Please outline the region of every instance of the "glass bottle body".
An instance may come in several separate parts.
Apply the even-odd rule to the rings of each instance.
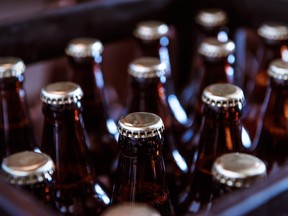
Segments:
[[[201,211],[209,211],[214,195],[214,188],[211,170],[214,160],[222,154],[230,152],[245,152],[249,146],[245,146],[246,141],[243,136],[243,127],[240,119],[242,110],[242,104],[238,104],[237,106],[228,108],[214,107],[207,105],[204,106],[204,115],[199,144],[199,149],[196,154],[197,154],[194,171],[191,177],[191,181],[190,182],[179,198],[178,211],[179,215],[186,213],[195,214]]]
[[[120,154],[117,172],[116,173],[116,181],[114,185],[112,199],[112,204],[127,202],[138,203],[136,202],[144,203],[153,207],[159,211],[163,216],[168,215],[173,215],[173,210],[170,201],[170,196],[166,180],[165,165],[162,155],[163,137],[161,134],[148,138],[130,138],[120,135],[119,140],[120,149]]]
[[[0,78],[0,89],[1,93],[0,104],[0,139],[1,145],[0,149],[0,154],[1,160],[8,155],[25,150],[32,150],[36,147],[34,139],[29,116],[28,112],[28,108],[26,103],[25,92],[23,88],[23,82],[24,78],[22,74],[18,77]]]
[[[268,88],[266,98],[263,107],[262,117],[259,122],[258,130],[256,135],[255,142],[256,145],[255,154],[265,162],[267,167],[267,171],[268,175],[271,175],[278,170],[287,162],[288,156],[288,149],[287,145],[288,135],[288,121],[287,117],[288,93],[288,85],[287,80],[279,80],[272,78],[270,80],[270,87]]]
[[[109,203],[109,199],[99,183],[97,183],[92,166],[87,159],[87,146],[86,141],[87,137],[80,111],[80,102],[77,103],[63,106],[64,105],[55,105],[43,104],[44,122],[42,145],[41,151],[48,153],[55,162],[56,170],[53,176],[53,181],[52,186],[55,205],[59,212],[64,215],[98,215],[106,208]]]
[[[265,98],[269,82],[269,77],[267,71],[268,67],[272,60],[277,59],[282,57],[281,53],[285,47],[285,41],[271,41],[265,40],[264,45],[258,55],[260,60],[258,70],[250,73],[252,77],[248,77],[246,85],[247,103],[244,110],[243,117],[243,124],[247,129],[252,140],[254,139],[257,128],[257,124],[259,120],[261,113],[261,108]]]
[[[112,167],[118,153],[118,147],[116,139],[117,129],[115,122],[109,116],[106,96],[103,76],[100,63],[102,59],[100,55],[93,57],[78,58],[69,56],[68,58],[73,74],[72,81],[80,85],[84,93],[83,100],[82,98],[83,116],[84,124],[88,134],[89,139],[88,148],[89,149],[88,154],[95,167],[97,175],[107,175],[111,177]]]

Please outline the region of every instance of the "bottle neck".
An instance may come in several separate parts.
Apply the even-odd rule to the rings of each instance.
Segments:
[[[88,131],[94,130],[96,126],[98,130],[106,127],[106,122],[108,118],[107,106],[107,98],[106,96],[103,75],[101,69],[101,65],[102,57],[99,55],[94,58],[90,57],[84,58],[76,58],[68,57],[71,66],[72,72],[72,80],[81,86],[84,93],[82,100],[83,114],[84,121]],[[97,110],[97,112],[94,111]]]

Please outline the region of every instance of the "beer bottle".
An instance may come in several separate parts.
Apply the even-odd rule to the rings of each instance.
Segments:
[[[228,34],[229,30],[227,25],[228,19],[226,12],[221,9],[217,8],[206,8],[201,10],[196,14],[195,19],[195,24],[194,29],[195,29],[193,42],[191,62],[190,71],[189,76],[185,84],[185,87],[181,95],[181,102],[182,100],[185,108],[189,103],[190,99],[195,97],[198,91],[201,78],[201,69],[203,66],[203,62],[201,56],[198,51],[199,47],[203,40],[210,37],[217,38],[218,41],[223,42],[228,42]]]
[[[138,23],[134,31],[134,35],[140,47],[141,53],[140,57],[146,56],[159,58],[161,62],[166,65],[165,76],[161,77],[164,83],[164,88],[165,88],[167,104],[170,108],[174,117],[178,124],[183,125],[183,130],[189,126],[190,122],[175,92],[174,80],[177,75],[177,71],[176,61],[173,57],[175,53],[171,52],[172,48],[170,45],[172,34],[176,30],[172,27],[170,27],[161,21],[147,20]],[[165,82],[163,79],[167,79]],[[182,131],[178,132],[181,133]]]
[[[159,212],[150,206],[144,205],[146,204],[134,203],[124,203],[109,207],[101,216],[136,216],[134,215],[143,216],[161,216]]]
[[[42,203],[47,206],[53,209],[52,200],[52,194],[50,185],[52,181],[52,174],[54,173],[55,167],[53,162],[51,158],[46,154],[32,151],[22,151],[10,155],[3,159],[1,166],[2,168],[2,176],[6,182],[20,189],[22,189],[33,195],[36,198]]]
[[[286,107],[288,103],[288,63],[280,59],[278,59],[271,62],[268,72],[270,77],[270,82],[262,109],[263,113],[259,121],[257,133],[255,138],[255,142],[256,146],[255,154],[265,162],[267,166],[267,171],[268,175],[272,175],[275,172],[288,161],[288,149],[287,145],[288,135],[288,126],[287,111]]]
[[[214,182],[214,197],[217,198],[227,193],[243,188],[247,188],[256,183],[265,179],[267,174],[266,173],[266,166],[262,160],[252,155],[243,153],[236,152],[234,153],[228,153],[221,156],[216,159],[213,164],[212,169],[212,174]]]
[[[166,129],[164,132],[165,141],[163,152],[164,159],[166,166],[170,192],[174,198],[178,195],[179,189],[182,185],[185,175],[188,171],[186,160],[183,156],[183,154],[181,143],[181,138],[178,133],[180,125],[173,119],[173,115],[167,103],[164,85],[161,81],[165,74],[165,64],[160,62],[159,58],[149,57],[141,57],[131,62],[128,70],[129,74],[130,90],[128,98],[127,113],[138,112],[138,111],[155,113],[160,116],[164,123]]]
[[[201,54],[204,64],[201,73],[202,75],[200,84],[196,97],[191,99],[187,108],[187,112],[191,120],[192,118],[192,125],[187,136],[190,136],[190,138],[186,138],[187,142],[185,151],[190,159],[188,164],[191,165],[192,161],[190,160],[194,158],[195,151],[197,151],[199,140],[200,132],[200,128],[202,120],[202,105],[203,107],[202,98],[202,94],[205,88],[210,85],[216,83],[233,83],[234,77],[233,61],[234,57],[233,54],[235,46],[233,42],[230,40],[226,42],[220,42],[215,38],[205,38],[199,48],[199,53]]]
[[[32,150],[36,147],[34,138],[30,119],[28,111],[28,107],[26,99],[25,90],[23,87],[24,79],[25,64],[21,59],[13,57],[0,57],[0,86],[1,90],[0,103],[0,149],[0,158],[1,160],[5,157],[11,154],[22,151],[27,150]]]
[[[173,213],[170,201],[170,196],[166,179],[166,172],[162,152],[164,137],[163,135],[164,127],[162,120],[159,116],[152,113],[144,112],[134,112],[120,118],[118,126],[119,132],[119,139],[120,153],[114,186],[111,201],[112,204],[130,203],[144,203],[155,208],[164,216],[173,215]]]
[[[44,124],[41,150],[51,156],[55,163],[56,169],[54,174],[52,187],[55,195],[54,200],[56,207],[61,214],[66,215],[99,215],[109,204],[110,200],[100,183],[98,183],[92,166],[87,155],[87,136],[82,117],[81,110],[81,100],[83,92],[79,85],[71,82],[57,82],[48,85],[41,90],[41,99],[43,103],[42,109],[44,116]]]
[[[196,213],[203,209],[209,208],[213,195],[212,178],[211,170],[214,160],[222,154],[230,152],[245,152],[251,143],[249,139],[244,132],[241,121],[241,116],[244,99],[243,91],[238,87],[234,85],[225,83],[220,83],[211,85],[205,88],[202,95],[202,100],[204,104],[204,115],[199,144],[199,148],[195,164],[195,168],[190,182],[179,198],[179,204],[177,208],[178,214],[179,215],[186,213]]]
[[[101,68],[103,45],[99,40],[91,38],[78,38],[70,41],[66,49],[66,52],[72,74],[72,81],[80,85],[84,93],[82,101],[84,124],[88,134],[90,143],[88,145],[90,158],[94,165],[98,176],[109,177],[111,174],[112,165],[116,158],[118,153],[118,147],[116,139],[117,131],[117,127],[113,119],[109,117],[108,108],[105,91],[105,85]]]
[[[246,94],[249,95],[247,99],[247,104],[244,110],[243,117],[243,123],[247,129],[252,140],[254,139],[258,121],[260,116],[262,104],[265,98],[269,77],[267,71],[270,64],[272,60],[282,57],[282,52],[287,51],[288,27],[280,24],[272,23],[265,23],[259,27],[257,31],[263,41],[263,45],[262,49],[263,50],[259,49],[258,59],[259,57],[259,69],[255,72],[251,71],[245,75],[246,76]]]

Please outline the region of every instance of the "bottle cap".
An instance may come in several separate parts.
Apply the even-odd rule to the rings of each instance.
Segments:
[[[285,25],[278,23],[264,23],[259,27],[257,31],[260,36],[266,39],[271,40],[284,40],[288,39],[288,27]]]
[[[74,39],[69,42],[67,47],[65,51],[68,56],[84,58],[87,57],[91,57],[96,56],[102,53],[104,48],[103,49],[103,45],[99,40],[92,38],[78,38]]]
[[[160,21],[149,20],[147,21],[143,21],[138,23],[134,32],[134,36],[137,38],[144,40],[155,40],[159,39],[163,36],[167,34],[169,30],[169,27],[164,23]]]
[[[120,204],[113,206],[105,211],[102,215],[103,216],[133,216],[137,215],[138,216],[161,216],[160,213],[151,207],[146,205],[137,203],[138,204],[132,203],[134,204],[130,204],[124,203],[126,204]]]
[[[83,92],[80,86],[72,82],[57,82],[48,85],[44,88],[42,88],[41,93],[41,101],[47,104],[60,105],[62,105],[74,103],[78,101],[82,98],[83,94]]]
[[[24,72],[26,68],[24,63],[21,59],[14,57],[1,57],[0,60],[0,78],[16,77],[24,73]]]
[[[235,46],[234,42],[230,40],[229,40],[226,42],[221,42],[216,38],[207,38],[203,40],[203,41],[200,45],[199,50],[198,50],[200,54],[207,57],[214,58],[226,57],[234,52]]]
[[[160,77],[164,75],[165,75],[166,64],[160,62],[159,58],[153,57],[141,57],[132,61],[129,65],[128,72],[131,76],[139,78],[149,78]]]
[[[240,153],[229,153],[221,156],[214,161],[212,168],[212,175],[217,181],[230,187],[235,187],[239,188],[248,187],[257,181],[265,177],[266,177],[266,167],[263,161],[256,157],[248,154]]]
[[[274,79],[287,80],[288,78],[288,62],[286,62],[281,59],[277,59],[273,61],[272,61],[269,66],[268,73],[271,77],[276,78]]]
[[[231,84],[225,83],[220,83],[216,84],[213,84],[205,88],[202,94],[202,101],[207,104],[212,106],[223,107],[234,107],[238,105],[239,103],[243,104],[244,100],[244,94],[242,90],[237,86]]]
[[[164,131],[164,125],[162,119],[157,115],[152,113],[146,112],[134,112],[120,118],[119,122],[118,123],[118,129],[120,134],[127,137],[136,138],[147,138],[156,136],[160,134]]]
[[[29,184],[33,184],[37,183],[42,182],[46,179],[51,180],[51,176],[54,172],[55,168],[54,164],[52,160],[47,154],[30,151],[23,151],[11,155],[3,159],[2,164],[2,173],[5,180],[11,184],[24,185]]]
[[[223,10],[219,9],[214,9],[210,8],[208,9],[202,10],[197,14],[195,18],[195,22],[200,25],[206,27],[217,27],[222,26],[226,24],[228,20],[226,13]]]

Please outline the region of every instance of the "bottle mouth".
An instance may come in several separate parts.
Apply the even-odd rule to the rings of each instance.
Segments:
[[[3,57],[1,58],[0,59],[0,78],[18,77],[19,76],[25,72],[26,68],[25,64],[24,63],[21,59],[14,57]]]

